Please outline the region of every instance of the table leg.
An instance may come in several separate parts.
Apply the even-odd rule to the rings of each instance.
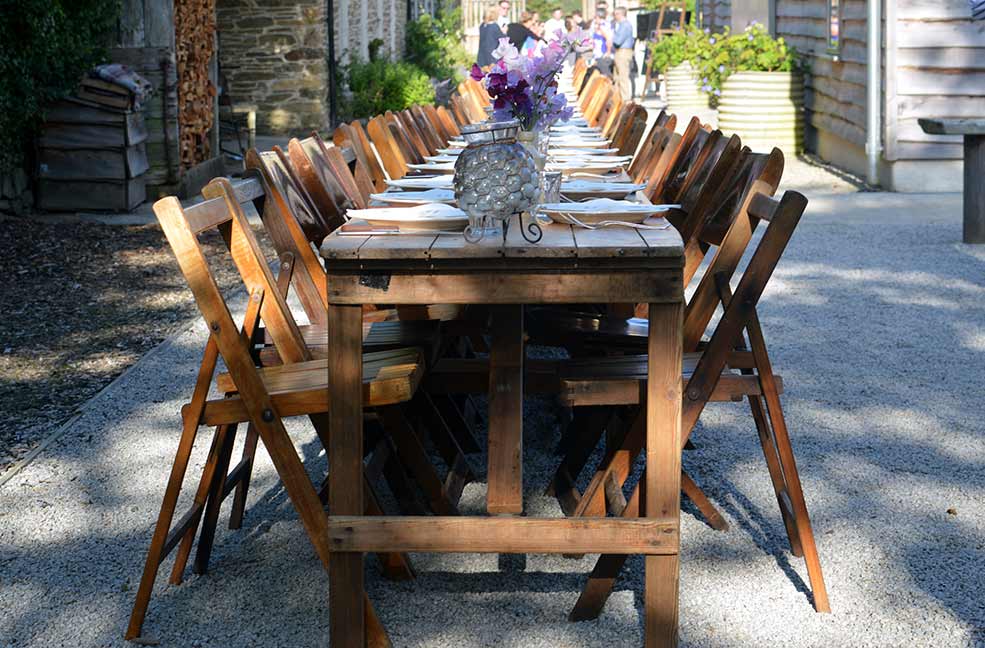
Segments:
[[[329,515],[362,515],[364,510],[363,497],[362,362],[362,309],[358,306],[333,306],[328,309],[327,327],[329,334],[328,346],[332,351],[332,362],[328,363],[328,390],[331,400],[329,410],[330,445],[328,449],[329,469]],[[364,594],[363,554],[332,552],[329,561],[331,647],[336,648],[364,648],[366,637]]]
[[[682,385],[681,381],[683,304],[653,304],[649,305],[648,375],[646,402],[647,414],[645,516],[675,520],[679,526],[680,506],[681,426]],[[645,645],[649,648],[676,646],[678,624],[679,554],[645,557]]]
[[[491,307],[491,338],[489,384],[489,422],[487,479],[488,483],[487,509],[490,514],[521,514],[523,509],[522,494],[522,423],[523,389],[523,305],[507,305]]]
[[[965,134],[964,137],[963,234],[963,243],[981,244],[985,242],[985,177],[985,135]]]

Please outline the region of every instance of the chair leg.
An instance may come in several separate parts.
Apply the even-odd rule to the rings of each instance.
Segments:
[[[182,535],[170,576],[169,582],[176,585],[182,582],[184,570],[190,555],[203,510],[206,505],[210,488],[213,480],[223,443],[228,431],[228,426],[217,426],[215,430],[212,443],[197,491],[192,504],[192,516],[187,527]]]
[[[241,462],[245,462],[244,474],[241,480],[237,484],[234,500],[229,522],[229,529],[234,530],[240,529],[242,524],[255,456],[259,436],[251,423],[248,427],[243,450]]]
[[[620,572],[628,559],[628,555],[618,554],[603,554],[598,559],[581,594],[569,615],[569,621],[575,622],[596,619],[610,596]],[[638,517],[641,509],[641,498],[646,485],[642,479],[634,488],[629,500],[621,515],[627,518]]]
[[[783,521],[789,541],[792,554],[799,557],[803,557],[803,551],[783,472],[778,455],[774,439],[769,426],[761,397],[757,396],[749,396],[749,402],[758,436],[764,455]]]
[[[222,441],[216,466],[209,489],[193,568],[195,573],[201,575],[207,572],[208,564],[212,549],[219,515],[224,496],[224,491],[237,429],[237,425],[229,425]]]
[[[610,408],[602,406],[575,407],[568,433],[561,444],[567,446],[565,456],[545,491],[545,495],[554,495],[560,498],[565,490],[570,490],[578,478],[595,448],[598,444],[604,431],[606,422],[611,414]]]
[[[809,517],[793,452],[778,395],[770,371],[768,384],[773,388],[764,389],[767,410],[773,430],[781,467],[785,476],[799,538],[803,552],[813,593],[815,609],[820,613],[830,613],[830,607],[814,536]]]
[[[181,436],[146,559],[141,579],[125,636],[128,641],[140,636],[153,588],[160,564],[167,552],[166,548],[169,531],[186,471],[197,433],[197,414],[185,417]]]
[[[707,497],[702,490],[685,471],[681,470],[681,489],[684,493],[698,509],[711,527],[719,531],[727,531],[729,527],[728,523]]]
[[[434,468],[420,440],[399,408],[393,405],[379,409],[384,426],[395,444],[400,461],[406,465],[414,479],[424,492],[432,511],[438,515],[458,515],[457,506],[450,501],[443,483]]]

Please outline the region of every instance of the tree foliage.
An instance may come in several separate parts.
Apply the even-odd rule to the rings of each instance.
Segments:
[[[464,77],[464,69],[470,64],[471,59],[464,47],[461,10],[457,8],[450,10],[440,9],[435,16],[423,14],[415,21],[408,23],[406,30],[406,48],[405,61],[416,65],[429,75],[438,80],[453,79],[456,83]]]
[[[33,139],[41,122],[45,105],[73,90],[85,72],[102,61],[108,41],[120,12],[120,0],[0,0],[0,172],[22,164],[26,148]]]

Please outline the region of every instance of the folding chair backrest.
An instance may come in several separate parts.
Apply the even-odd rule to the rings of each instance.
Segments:
[[[415,143],[403,120],[396,114],[391,111],[388,111],[382,116],[388,125],[389,130],[406,161],[410,163],[420,164],[424,161],[423,156],[426,155],[425,150],[422,143],[419,148]]]
[[[316,202],[314,197],[318,191],[338,187],[342,192],[345,200],[335,203],[344,209],[356,208],[361,209],[366,208],[372,188],[367,175],[362,175],[362,182],[357,181],[346,160],[342,149],[333,145],[327,146],[317,134],[313,133],[311,137],[302,140],[292,139],[289,143],[289,160],[295,176],[308,195]],[[337,227],[343,223],[341,218],[329,224]],[[357,158],[354,162],[357,166],[357,170],[361,168]]]
[[[388,111],[388,114],[392,115],[396,123],[400,125],[405,135],[412,146],[414,151],[418,157],[419,162],[423,162],[425,157],[434,153],[429,147],[412,114],[408,110],[393,112]]]
[[[686,386],[682,415],[682,430],[685,435],[693,428],[719,380],[729,355],[743,341],[743,332],[756,312],[756,307],[774,270],[802,216],[808,201],[803,195],[793,191],[787,191],[779,201],[758,192],[751,196],[746,210],[750,219],[768,221],[766,229],[739,281],[735,292],[724,306],[724,311]]]
[[[655,199],[659,202],[673,202],[683,189],[689,173],[698,161],[706,145],[714,146],[721,137],[721,131],[712,133],[704,129],[697,117],[693,117],[681,138],[680,144],[675,150],[669,165],[659,178],[651,178],[648,185],[647,194],[651,200]]]
[[[278,254],[287,254],[293,257],[295,265],[291,283],[311,323],[324,323],[327,318],[327,288],[321,261],[310,244],[314,241],[308,238],[300,223],[298,214],[304,214],[308,207],[304,204],[302,191],[275,152],[259,153],[252,149],[247,155],[246,162],[247,170],[256,174],[264,185],[265,197],[260,213],[265,228]],[[213,181],[203,189],[203,196],[210,198],[220,195],[221,187]],[[319,234],[321,241],[330,230],[326,227],[324,234]]]
[[[407,161],[391,131],[388,123],[383,116],[376,116],[369,120],[366,130],[368,135],[379,154],[380,159],[385,170],[391,181],[401,178],[407,174]]]
[[[449,103],[451,114],[455,119],[459,127],[467,125],[471,123],[468,112],[466,108],[464,100],[460,94],[453,94],[450,98]]]
[[[228,180],[220,178],[209,183],[219,188],[212,197],[185,210],[174,196],[161,199],[154,206],[154,211],[173,250],[183,273],[237,388],[244,395],[261,383],[250,352],[250,339],[239,332],[219,289],[198,237],[204,231],[219,230],[251,299],[259,303],[259,315],[284,362],[299,362],[312,359],[283,295],[277,287],[277,282]]]
[[[648,178],[668,144],[676,126],[677,116],[662,110],[655,121],[649,132],[644,138],[629,168],[629,172],[635,183]]]
[[[338,126],[333,134],[333,142],[338,146],[351,148],[362,166],[364,167],[370,179],[374,191],[381,192],[386,188],[385,173],[372,147],[364,129],[359,121],[355,121],[350,124],[342,124]]]
[[[443,147],[445,143],[442,140],[435,127],[431,122],[423,107],[419,105],[415,105],[408,109],[424,139],[425,143],[428,147],[430,156],[436,154],[438,148]]]
[[[439,119],[444,126],[449,140],[460,135],[460,129],[451,111],[447,108],[443,106],[438,106],[435,110]]]
[[[611,137],[620,124],[630,117],[630,106],[624,101],[613,85],[609,90],[606,100],[598,106],[597,114],[591,115],[591,119],[595,121],[594,125],[600,128],[607,137]],[[590,113],[593,106],[589,106]]]
[[[646,128],[647,116],[647,110],[642,106],[630,103],[631,107],[628,119],[624,124],[621,132],[615,134],[613,140],[613,147],[618,148],[617,155],[630,156],[634,155],[641,141]]]
[[[347,190],[338,182],[330,171],[326,160],[317,153],[311,145],[312,137],[302,141],[295,138],[289,141],[288,150],[291,170],[298,183],[304,190],[310,201],[312,209],[322,216],[326,224],[326,229],[333,230],[342,224],[344,211],[356,205]]]
[[[750,242],[758,220],[749,214],[752,198],[757,195],[772,196],[779,185],[783,168],[783,153],[775,147],[770,154],[754,153],[744,148],[730,178],[725,182],[717,197],[718,201],[696,233],[694,241],[690,247],[687,263],[696,266],[714,249],[714,255],[686,307],[684,322],[684,347],[687,352],[696,349],[701,338],[713,317],[720,299],[718,282],[731,280]],[[690,277],[696,271],[696,267],[690,270]]]

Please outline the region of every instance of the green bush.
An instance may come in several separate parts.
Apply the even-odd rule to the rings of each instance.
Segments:
[[[743,71],[793,71],[801,68],[801,60],[796,50],[788,46],[782,37],[774,38],[762,23],[753,23],[743,31],[733,34],[726,29],[724,33],[708,36],[703,46],[695,47],[695,56],[691,60],[697,71],[701,84],[700,89],[711,95],[713,104],[721,93],[722,84],[733,73]]]
[[[413,105],[434,103],[435,93],[428,74],[415,65],[404,62],[393,62],[386,59],[375,59],[367,62],[354,60],[347,66],[345,75],[350,94],[344,102],[343,109],[349,119],[373,116],[391,110],[403,110]]]
[[[416,20],[407,24],[405,60],[416,65],[429,75],[439,80],[452,79],[457,83],[464,77],[464,70],[472,61],[464,46],[464,36],[461,29],[461,10],[456,8],[452,10],[439,10],[435,17],[424,13]]]
[[[108,35],[113,33],[120,10],[119,0],[0,0],[0,121],[0,171],[22,165],[25,150],[36,134],[43,117],[43,109],[46,104],[72,91],[86,71],[103,60]]]

